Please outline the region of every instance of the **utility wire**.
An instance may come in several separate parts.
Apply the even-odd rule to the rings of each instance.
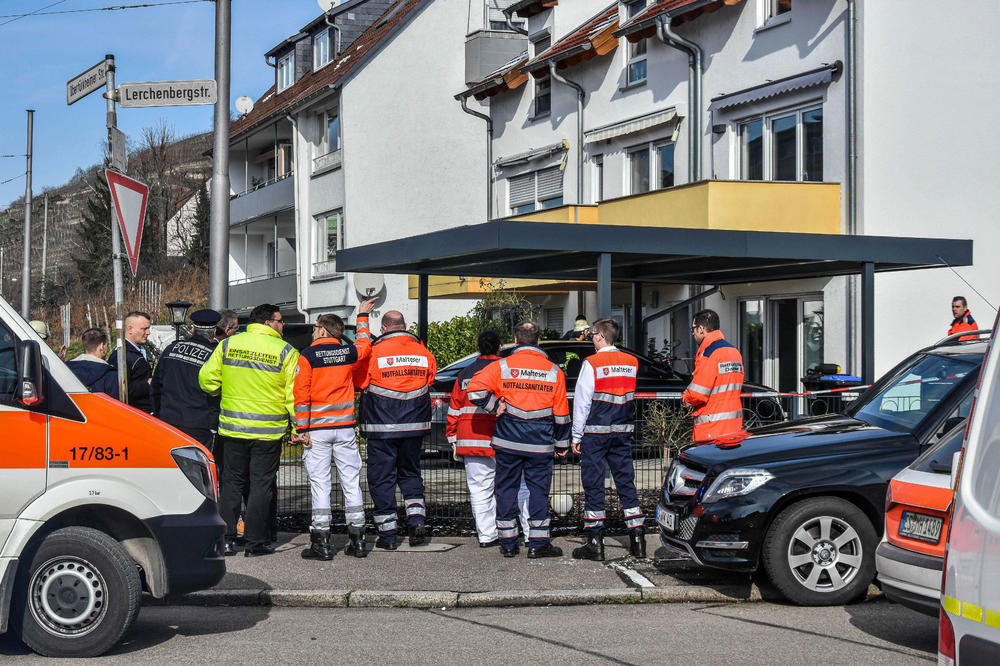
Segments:
[[[20,14],[0,15],[0,19],[6,18],[10,20],[0,24],[2,26],[24,17],[36,16],[70,14],[134,9],[208,2],[214,2],[214,0],[172,0],[160,2],[147,3],[127,5],[117,5],[102,7],[67,10],[41,11],[47,8],[66,1],[67,0],[59,0],[59,2],[53,3],[33,12]]]
[[[27,172],[25,172],[15,176],[2,181],[0,181],[0,185],[4,185],[25,176]]]
[[[24,154],[0,154],[0,158],[16,158],[25,157],[28,155]]]
[[[998,309],[980,292],[960,274],[944,259],[938,254],[938,258],[961,280],[981,298],[985,302],[995,311]]]

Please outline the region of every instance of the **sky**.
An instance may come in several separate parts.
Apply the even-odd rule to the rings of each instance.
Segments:
[[[30,16],[16,20],[0,17],[0,55],[6,64],[0,77],[0,155],[15,154],[17,158],[0,158],[0,182],[25,173],[27,109],[34,109],[33,192],[36,197],[46,188],[61,185],[72,177],[77,168],[99,163],[106,135],[105,102],[99,90],[67,107],[65,82],[101,61],[106,53],[115,55],[116,83],[214,78],[214,2],[192,2],[184,4],[116,11]],[[266,65],[262,54],[321,14],[317,0],[232,0],[232,40],[231,101],[244,94],[256,100],[273,82],[273,70]],[[178,137],[211,130],[214,106],[118,109],[118,127],[132,140],[139,139],[142,129],[164,121]],[[166,0],[0,0],[0,16],[21,14],[36,10],[59,11],[159,2]],[[24,176],[0,186],[0,211],[25,193]]]

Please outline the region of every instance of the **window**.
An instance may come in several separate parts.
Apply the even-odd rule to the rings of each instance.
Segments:
[[[335,259],[337,251],[344,247],[345,233],[344,216],[341,209],[315,217],[315,233],[314,275],[332,274],[336,272]]]
[[[770,114],[738,123],[740,180],[809,181],[823,181],[823,112],[821,107]]]
[[[775,17],[792,11],[792,0],[767,0],[769,7],[769,17]]]
[[[489,23],[489,29],[492,31],[504,31],[511,32],[505,21],[499,21],[491,20]],[[511,25],[524,29],[524,21],[511,21]]]
[[[277,91],[280,92],[292,85],[295,81],[294,62],[294,53],[290,53],[277,60],[276,70],[277,72]]]
[[[497,31],[511,31],[507,25],[503,10],[513,4],[516,0],[485,0],[486,16],[487,24],[490,30]],[[516,20],[512,17],[511,24],[524,29],[524,20]]]
[[[524,174],[508,179],[509,189],[509,203],[512,213],[520,214],[557,207],[563,205],[562,181],[562,171],[559,165],[535,172]]]
[[[633,85],[645,81],[647,76],[647,64],[646,60],[647,46],[647,40],[643,39],[637,42],[628,42],[627,85]],[[646,8],[646,0],[637,0],[627,3],[626,10],[628,20],[633,18]]]
[[[313,42],[314,66],[314,70],[318,70],[329,62],[331,58],[331,31],[327,29],[315,35]]]
[[[746,299],[740,301],[739,314],[740,338],[739,348],[744,360],[745,378],[749,382],[763,383],[764,348],[764,325],[763,321],[764,303],[763,299]]]
[[[593,199],[595,203],[604,200],[604,154],[593,156],[594,172],[594,188]]]
[[[325,145],[327,149],[326,153],[331,153],[340,149],[339,112],[335,110],[326,111],[325,117],[324,138]]]
[[[674,182],[674,145],[671,141],[647,144],[629,149],[627,153],[629,174],[629,194],[638,194],[673,186]]]
[[[16,342],[15,337],[4,325],[0,324],[0,403],[11,404],[17,385]]]
[[[544,310],[545,320],[545,329],[557,333],[560,337],[563,332],[564,312],[564,308],[561,307],[557,308],[547,308]]]
[[[545,75],[534,80],[534,94],[533,117],[539,117],[549,114],[551,110],[551,83],[550,76],[546,73]],[[532,41],[532,46],[533,58],[549,49],[551,42],[551,38],[547,35]]]

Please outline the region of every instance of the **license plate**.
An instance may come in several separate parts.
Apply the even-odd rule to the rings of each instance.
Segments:
[[[657,505],[657,513],[656,518],[658,523],[666,530],[672,532],[676,531],[676,513],[670,510]]]
[[[909,511],[903,511],[898,532],[900,536],[911,538],[935,544],[939,542],[943,525],[943,518]]]

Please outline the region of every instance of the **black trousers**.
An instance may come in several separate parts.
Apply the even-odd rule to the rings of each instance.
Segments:
[[[208,428],[196,428],[170,424],[172,425],[200,443],[214,453],[214,448],[215,432]],[[217,460],[217,468],[219,468],[219,463]]]
[[[220,437],[224,444],[224,469],[220,513],[227,525],[226,539],[235,539],[237,535],[237,525],[244,496],[247,492],[244,533],[248,547],[262,545],[270,541],[274,505],[276,501],[276,478],[280,458],[281,440],[255,440]]]

